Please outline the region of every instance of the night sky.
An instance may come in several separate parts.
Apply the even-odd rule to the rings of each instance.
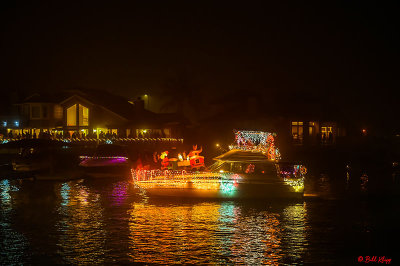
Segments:
[[[144,93],[156,95],[161,92],[166,81],[183,73],[190,77],[192,84],[209,98],[220,96],[232,91],[279,91],[285,94],[300,93],[315,95],[322,101],[327,98],[343,105],[367,106],[393,113],[395,102],[393,94],[398,88],[399,37],[397,11],[399,7],[381,1],[373,4],[360,1],[352,4],[331,2],[307,4],[275,5],[275,1],[261,5],[244,2],[218,4],[201,1],[159,1],[144,1],[140,4],[117,4],[110,0],[107,4],[98,2],[86,3],[62,2],[42,4],[34,2],[27,4],[11,1],[7,6],[2,3],[1,12],[1,49],[2,53],[0,85],[3,91],[27,93],[37,91],[59,90],[78,87],[104,89],[129,97]]]

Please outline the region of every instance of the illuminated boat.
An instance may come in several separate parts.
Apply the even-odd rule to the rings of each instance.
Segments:
[[[102,144],[104,145],[99,145],[96,149],[94,156],[80,156],[81,161],[79,166],[84,169],[86,174],[92,177],[104,177],[125,176],[128,174],[131,166],[131,163],[128,157],[128,154],[125,147],[119,145],[109,144]]]
[[[237,198],[241,199],[254,198],[302,198],[304,189],[304,179],[306,172],[305,166],[290,164],[281,164],[277,162],[280,157],[278,149],[274,145],[274,135],[266,132],[242,131],[236,133],[236,145],[230,146],[231,150],[215,158],[216,162],[206,171],[164,170],[132,170],[133,179],[135,184],[140,188],[146,191],[149,195],[183,197],[222,198]]]

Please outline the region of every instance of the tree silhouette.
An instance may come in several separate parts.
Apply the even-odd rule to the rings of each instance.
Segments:
[[[190,120],[195,121],[199,118],[197,113],[201,110],[202,98],[201,91],[198,84],[195,80],[193,76],[186,71],[174,75],[167,78],[162,86],[162,96],[166,101],[161,107],[161,111],[169,111],[173,110],[180,114],[187,116]]]

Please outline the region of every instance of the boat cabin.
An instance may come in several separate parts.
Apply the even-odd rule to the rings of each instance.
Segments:
[[[241,174],[266,174],[270,175],[272,174],[276,175],[277,171],[276,170],[275,161],[269,160],[262,152],[258,152],[238,150],[232,150],[215,158],[216,162],[209,168],[213,171],[226,172],[231,172]]]

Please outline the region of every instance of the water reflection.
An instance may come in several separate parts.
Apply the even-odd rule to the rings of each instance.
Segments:
[[[246,264],[250,265],[265,264],[278,264],[285,257],[285,261],[298,261],[301,257],[303,249],[298,247],[305,244],[305,208],[304,204],[291,205],[271,211],[252,206],[240,205],[234,202],[207,202],[203,203],[179,205],[175,204],[158,204],[132,203],[129,222],[131,251],[130,256],[135,262],[150,263],[191,263]],[[287,247],[282,247],[282,242],[291,247],[287,251]],[[287,224],[282,225],[282,218]]]
[[[103,263],[104,261],[106,232],[104,226],[103,208],[100,202],[100,194],[85,186],[80,183],[71,182],[61,184],[60,189],[60,193],[61,201],[58,210],[58,214],[60,214],[60,219],[57,223],[56,227],[60,234],[59,240],[57,244],[64,256],[63,260],[69,264],[76,264]]]
[[[74,181],[58,183],[54,182],[24,182],[20,184],[2,180],[0,184],[1,210],[1,256],[7,259],[0,264],[20,263],[45,264],[49,263],[62,264],[109,264],[124,263],[203,264],[245,264],[249,265],[270,264],[291,264],[302,263],[307,246],[307,225],[308,220],[307,207],[304,203],[281,203],[265,202],[256,204],[247,202],[225,201],[188,202],[157,200],[145,197],[140,192],[132,190],[132,185],[125,181],[99,182]]]
[[[2,206],[2,210],[5,210],[5,206],[6,207],[10,208],[11,202],[11,194],[10,196],[11,187],[8,180],[4,180],[0,181],[0,187],[1,191],[0,196]]]
[[[9,180],[0,180],[0,265],[13,264],[20,264],[20,262],[25,260],[26,255],[20,250],[26,250],[28,245],[27,239],[24,236],[24,235],[13,229],[12,225],[12,221],[11,217],[13,212],[12,193],[20,190],[15,184],[11,184]]]
[[[281,219],[284,232],[283,237],[283,241],[287,250],[290,255],[290,261],[294,262],[300,260],[303,256],[306,250],[307,242],[307,237],[306,233],[308,228],[306,226],[307,220],[308,220],[306,203],[300,203],[298,204],[290,205],[286,207],[283,211]]]
[[[113,205],[120,206],[124,203],[128,196],[128,185],[124,182],[118,182],[114,184],[113,185],[112,194],[112,199]]]

